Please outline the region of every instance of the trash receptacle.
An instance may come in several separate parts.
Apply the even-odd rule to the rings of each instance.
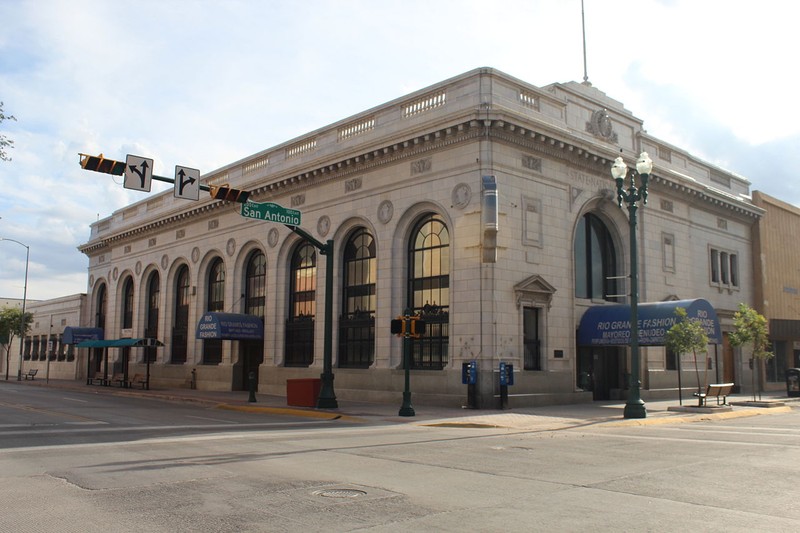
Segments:
[[[321,387],[321,379],[317,378],[307,378],[305,379],[287,379],[287,405],[291,406],[312,407],[316,407]]]
[[[792,397],[800,397],[800,368],[791,368],[786,371],[786,376],[787,396]]]

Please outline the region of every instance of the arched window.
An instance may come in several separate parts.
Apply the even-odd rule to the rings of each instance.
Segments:
[[[133,311],[134,289],[133,280],[131,277],[127,277],[123,285],[122,308],[122,321],[121,325],[122,329],[131,329],[133,326]]]
[[[250,254],[245,265],[244,276],[245,283],[244,298],[244,314],[260,317],[263,323],[265,315],[266,283],[266,257],[262,251],[256,250]],[[264,360],[264,339],[252,339],[250,340],[240,340],[239,345],[239,361],[241,368],[241,381],[243,389],[248,387],[251,373],[255,379],[255,385],[257,391],[259,376],[259,368]]]
[[[154,271],[149,277],[147,285],[147,311],[146,320],[145,337],[150,338],[158,338],[158,327],[160,299],[160,277],[158,272]],[[145,349],[146,361],[155,362],[156,358],[156,347],[149,347]]]
[[[224,304],[225,266],[221,259],[217,258],[211,264],[209,268],[207,282],[207,311],[212,312],[224,312]],[[203,360],[203,364],[214,365],[221,363],[222,359],[222,339],[204,340]]]
[[[578,225],[574,242],[575,286],[575,298],[584,298],[614,300],[609,296],[617,294],[617,283],[613,277],[617,276],[616,253],[612,237],[606,226],[601,219],[592,213],[584,215]]]
[[[264,318],[265,312],[266,278],[266,258],[262,251],[256,251],[251,254],[246,265],[245,278],[245,314],[257,316]]]
[[[339,340],[339,366],[345,368],[367,368],[372,364],[374,357],[374,315],[376,304],[376,253],[374,239],[366,229],[360,228],[351,234],[344,246],[342,312],[340,319]]]
[[[316,291],[316,251],[310,244],[304,243],[297,247],[291,257],[290,270],[289,314],[286,324],[285,366],[305,367],[310,365],[313,361],[314,341],[314,326]]]
[[[423,369],[443,369],[448,363],[449,336],[448,331],[449,309],[449,282],[450,266],[449,231],[443,219],[435,214],[428,214],[419,220],[411,234],[408,250],[409,271],[408,288],[408,306],[412,314],[419,314],[426,323],[426,333],[413,343],[412,368]]]
[[[190,299],[190,280],[188,266],[182,265],[178,270],[176,274],[175,291],[175,308],[173,320],[172,343],[172,350],[170,362],[174,364],[182,364],[186,362],[187,358],[188,330],[188,322]]]
[[[107,308],[107,291],[105,283],[98,286],[96,293],[95,320],[95,326],[104,330],[105,331]],[[93,348],[92,351],[93,360],[92,364],[92,368],[95,373],[101,371],[104,348]]]

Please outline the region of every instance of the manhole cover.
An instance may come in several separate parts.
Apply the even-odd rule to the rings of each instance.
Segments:
[[[366,495],[366,492],[364,491],[352,489],[323,489],[312,492],[312,494],[318,496],[333,498],[355,498],[361,496]]]

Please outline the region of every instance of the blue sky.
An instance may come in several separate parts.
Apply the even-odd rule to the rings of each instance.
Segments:
[[[79,169],[78,152],[123,159],[130,153],[154,158],[156,174],[170,176],[176,163],[208,173],[227,164],[366,109],[478,67],[492,67],[536,85],[583,80],[581,0],[403,0],[154,0],[0,0],[0,100],[17,121],[0,124],[0,131],[15,140],[11,162],[0,162],[0,236],[30,245],[29,299],[47,299],[86,291],[88,259],[75,248],[88,240],[91,223],[144,196],[124,189],[112,177]],[[792,169],[800,165],[800,108],[794,103],[799,76],[793,58],[797,50],[795,22],[800,5],[780,0],[585,0],[589,81],[642,119],[649,133],[749,179],[753,188],[800,206],[800,184]],[[25,248],[10,242],[0,242],[0,298],[20,298],[24,288]]]

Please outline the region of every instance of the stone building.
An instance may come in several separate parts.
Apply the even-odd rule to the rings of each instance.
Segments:
[[[749,181],[648,135],[641,120],[592,85],[570,82],[537,87],[490,68],[480,68],[391,101],[201,176],[203,184],[251,191],[250,201],[300,211],[300,228],[331,249],[322,250],[285,225],[241,216],[242,204],[215,200],[205,195],[195,202],[175,197],[171,191],[148,195],[92,225],[90,240],[80,248],[90,259],[88,287],[89,325],[104,328],[106,338],[156,337],[166,345],[152,353],[151,378],[154,386],[188,386],[194,369],[199,389],[244,389],[249,372],[256,371],[259,391],[285,395],[287,379],[318,377],[324,364],[326,302],[332,306],[329,337],[336,395],[343,399],[397,401],[403,389],[402,340],[390,334],[390,321],[408,309],[426,320],[426,333],[413,343],[411,387],[415,403],[464,404],[468,389],[462,382],[462,363],[477,361],[477,390],[478,406],[496,406],[499,362],[514,365],[511,406],[624,398],[631,358],[624,345],[578,346],[582,316],[588,309],[627,302],[630,229],[626,211],[618,206],[609,167],[620,153],[631,167],[642,150],[654,159],[647,206],[639,210],[640,302],[706,299],[715,311],[724,337],[698,365],[718,379],[740,382],[745,367],[724,340],[738,302],[753,302],[752,229],[763,211],[749,201]],[[642,348],[643,398],[676,394],[677,358],[656,344]],[[198,324],[211,312],[255,316],[264,327],[260,338],[229,333],[199,339]],[[138,373],[148,350],[136,349],[128,355]],[[681,365],[689,378],[696,369]]]

